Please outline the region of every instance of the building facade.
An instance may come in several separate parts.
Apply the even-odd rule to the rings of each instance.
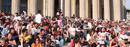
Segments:
[[[101,19],[116,20],[125,19],[126,17],[126,9],[125,11],[126,5],[126,0],[0,0],[0,10],[4,11],[5,12],[12,12],[10,13],[15,14],[16,12],[20,13],[24,10],[25,11],[27,11],[28,15],[35,15],[39,9],[40,10],[41,10],[43,15],[46,16],[55,16],[57,11],[60,9],[61,9],[61,10],[64,14],[64,16],[70,17],[74,15],[77,16],[79,16],[83,18],[91,18],[96,19],[100,18]]]
[[[130,21],[130,8],[126,8],[126,19],[129,19]]]

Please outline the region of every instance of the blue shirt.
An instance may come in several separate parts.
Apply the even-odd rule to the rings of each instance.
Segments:
[[[2,31],[2,36],[7,35],[7,34],[9,30],[9,29],[4,28]]]

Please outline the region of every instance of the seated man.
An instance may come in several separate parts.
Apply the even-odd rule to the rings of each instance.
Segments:
[[[23,34],[18,36],[20,37],[19,38],[21,43],[21,47],[23,46],[27,47],[25,46],[29,46],[29,42],[31,42],[29,40],[31,39],[31,35],[28,34],[27,29],[23,29]],[[20,45],[19,44],[19,46],[20,46]]]
[[[7,43],[5,38],[3,38],[0,40],[1,44],[0,47],[8,47]]]
[[[9,30],[10,26],[9,24],[6,24],[4,29],[3,29],[1,33],[2,33],[2,37],[5,37],[7,34]]]
[[[31,30],[31,34],[34,35],[37,33],[39,33],[41,29],[39,28],[37,23],[34,23],[34,26]]]

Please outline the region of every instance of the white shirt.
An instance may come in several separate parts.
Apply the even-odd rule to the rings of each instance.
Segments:
[[[106,33],[107,32],[99,32],[101,36],[101,37],[98,38],[101,39],[105,37]],[[105,42],[100,40],[96,42],[100,43],[98,44],[105,44]]]
[[[41,14],[37,14],[35,17],[35,22],[40,23],[41,23],[42,15]]]
[[[118,27],[113,29],[115,30],[113,31],[118,32],[122,30],[120,29],[122,28]]]
[[[101,39],[105,37],[106,33],[107,32],[99,32],[101,36],[100,39],[101,37]]]
[[[59,11],[58,13],[57,11],[57,15],[60,15]]]
[[[126,35],[120,34],[119,39],[117,40],[122,40],[126,38],[128,38],[128,36]]]
[[[89,21],[88,23],[88,27],[91,28],[92,28],[92,25]]]
[[[21,20],[21,17],[19,16],[15,16],[13,20],[18,21],[16,20]]]
[[[74,29],[78,32],[82,31],[78,29],[78,28]]]
[[[90,34],[87,34],[86,38],[88,39],[85,41],[89,41],[90,37],[91,38]]]
[[[69,28],[72,35],[73,34],[74,34],[76,29],[71,27]]]
[[[39,28],[32,28],[31,31],[32,29],[32,34],[39,33],[41,29]]]

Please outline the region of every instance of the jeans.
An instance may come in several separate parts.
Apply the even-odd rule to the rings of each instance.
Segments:
[[[78,25],[78,21],[75,21],[75,25]]]
[[[60,47],[64,47],[64,41],[65,40],[61,39],[59,45]]]
[[[47,47],[45,44],[43,47]]]
[[[74,39],[75,36],[71,35],[70,36],[71,41],[73,39]]]
[[[102,40],[108,45],[109,45],[109,41],[107,40]]]
[[[30,45],[26,44],[28,45],[22,46],[25,47],[30,47]],[[18,45],[18,47],[21,47],[21,45]]]
[[[86,36],[88,32],[88,30],[84,30],[84,35]]]
[[[128,35],[129,37],[130,32],[126,31],[126,35]]]
[[[59,44],[56,44],[56,40],[53,40],[55,45],[55,47],[64,47],[64,40],[62,38],[59,42]]]
[[[63,38],[63,37],[58,35],[55,39],[59,40]]]
[[[109,35],[107,33],[106,38],[106,40],[109,40]]]

